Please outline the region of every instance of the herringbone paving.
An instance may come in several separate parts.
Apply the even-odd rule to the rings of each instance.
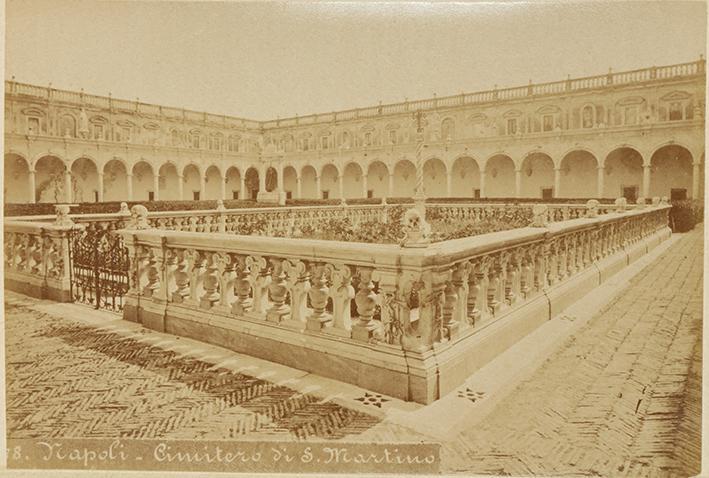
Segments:
[[[442,448],[451,471],[474,471],[478,473],[561,475],[638,476],[690,476],[700,471],[700,418],[703,245],[702,230],[696,230],[686,236],[632,280],[631,286],[552,356],[529,378],[495,408],[494,412],[474,429],[465,431]]]
[[[128,334],[95,326],[58,313],[38,311],[31,300],[15,294],[6,301],[7,423],[9,437],[97,437],[268,440],[335,440],[377,442],[441,442],[443,471],[502,475],[587,476],[690,476],[700,471],[702,283],[702,229],[685,235],[633,279],[630,286],[557,349],[537,370],[525,379],[479,423],[438,440],[403,425],[393,418],[416,410],[392,398],[370,414],[352,397],[336,401],[291,385],[296,380],[268,380],[273,372],[255,373],[252,367],[231,368],[224,366],[224,356],[195,355],[195,345],[176,345],[169,337],[139,328]],[[443,398],[450,412],[476,406],[490,397],[478,390],[466,390],[466,385]]]

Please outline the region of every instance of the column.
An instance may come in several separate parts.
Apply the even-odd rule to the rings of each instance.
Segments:
[[[184,178],[182,175],[178,175],[178,200],[184,200]]]
[[[604,194],[604,167],[598,167],[597,170],[597,196],[598,198],[602,198]]]
[[[133,183],[132,178],[133,178],[132,174],[128,174],[126,175],[127,183],[127,197],[128,201],[133,201]]]
[[[344,199],[344,176],[341,172],[338,176],[339,193],[339,197],[340,199]]]
[[[368,194],[368,179],[367,174],[362,173],[362,188],[363,198],[367,198]]]
[[[646,198],[650,197],[650,165],[643,165],[643,177],[642,192],[642,196]]]
[[[389,172],[388,177],[388,184],[387,197],[393,197],[394,195],[394,174]]]
[[[104,175],[101,171],[98,174],[98,202],[103,202],[104,186]]]
[[[222,200],[226,200],[226,177],[220,177],[220,197]]]
[[[296,199],[301,199],[302,197],[302,184],[301,177],[297,175],[296,182],[296,190],[295,195]]]
[[[316,182],[316,198],[319,199],[322,197],[321,189],[320,176],[318,175],[317,174],[315,178]]]
[[[479,187],[480,191],[480,195],[481,199],[486,197],[485,190],[485,184],[486,174],[485,170],[481,169],[480,172],[480,185]]]
[[[691,199],[699,199],[700,183],[700,177],[701,173],[700,168],[700,163],[696,162],[692,164],[692,194]]]
[[[283,167],[280,163],[277,167],[277,185],[276,190],[279,192],[284,192],[284,184]]]
[[[199,191],[200,195],[199,193],[200,200],[204,200],[205,198],[206,185],[205,187],[206,179],[206,177],[202,174],[200,174],[200,183],[199,187],[200,187]]]
[[[259,192],[266,192],[266,175],[267,169],[266,167],[262,167],[259,173]]]
[[[521,170],[519,169],[515,169],[515,197],[518,198],[521,196]]]
[[[64,176],[64,189],[65,187],[64,196],[64,201],[68,203],[72,202],[72,188],[71,173],[69,169],[65,167]]]
[[[36,201],[36,173],[34,169],[33,169],[29,171],[29,203],[34,204]]]
[[[245,179],[244,174],[240,174],[239,179],[239,198],[243,200],[244,199],[249,199],[246,197],[245,184]]]
[[[554,182],[553,197],[557,198],[561,197],[560,184],[560,169],[555,167],[554,170]]]
[[[446,197],[451,197],[452,191],[452,172],[448,170],[446,172]]]
[[[153,182],[154,200],[157,201],[159,200],[159,174],[154,173],[153,176]]]

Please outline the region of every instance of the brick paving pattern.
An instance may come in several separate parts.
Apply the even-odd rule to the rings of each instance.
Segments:
[[[699,229],[684,236],[631,281],[631,286],[559,348],[543,365],[514,389],[482,422],[442,441],[442,472],[560,476],[690,476],[700,471],[702,283],[703,230]],[[135,438],[324,440],[387,442],[437,441],[387,420],[386,415],[370,415],[269,381],[233,371],[140,340],[82,324],[65,317],[42,313],[17,300],[6,303],[7,424],[9,437],[117,437]],[[474,406],[486,397],[463,387],[454,393],[463,406]]]
[[[13,304],[6,304],[7,350],[7,420],[9,436],[13,438],[56,437],[98,437],[213,439],[245,438],[256,439],[333,439],[359,432],[377,423],[379,419],[274,383],[232,371],[133,339]]]
[[[632,280],[629,288],[546,361],[544,365],[500,403],[490,415],[473,430],[467,430],[442,448],[450,471],[473,471],[477,473],[558,475],[643,476],[690,476],[700,471],[700,418],[703,245],[703,231],[699,229],[687,235]]]

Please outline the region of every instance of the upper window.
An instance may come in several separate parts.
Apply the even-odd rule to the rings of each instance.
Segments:
[[[624,125],[632,125],[637,124],[638,109],[637,106],[627,106],[624,110]]]
[[[228,151],[231,152],[238,152],[239,150],[239,138],[236,136],[230,136],[228,140]]]
[[[105,133],[103,124],[92,124],[93,134],[93,139],[98,140],[102,140],[104,139],[104,135]]]
[[[372,143],[372,133],[370,132],[366,132],[364,135],[364,142],[365,146],[370,146]]]
[[[594,114],[593,107],[589,105],[584,107],[582,111],[582,128],[592,128],[594,125]]]
[[[517,119],[515,118],[511,118],[507,120],[507,134],[512,135],[516,134],[517,132]]]
[[[40,132],[40,119],[36,117],[29,117],[27,120],[27,133],[30,135],[38,135]]]
[[[200,148],[200,136],[198,132],[192,132],[190,136],[191,140],[190,140],[192,149],[193,148],[198,149]]]
[[[446,140],[453,139],[455,132],[455,124],[452,118],[447,118],[442,121],[441,127],[441,139]]]
[[[543,116],[543,131],[552,131],[554,127],[554,116],[550,114],[548,114]]]
[[[322,136],[321,139],[321,148],[324,149],[328,149],[329,143],[329,137],[327,136]]]
[[[669,121],[679,120],[683,120],[682,114],[682,110],[683,110],[681,102],[672,102],[669,107]]]
[[[178,146],[180,143],[180,135],[178,131],[173,129],[171,132],[171,142],[173,146]]]
[[[389,133],[389,140],[390,144],[396,144],[397,142],[397,131],[395,130],[390,130]]]

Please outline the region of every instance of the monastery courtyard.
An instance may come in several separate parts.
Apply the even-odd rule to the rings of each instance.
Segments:
[[[700,471],[700,446],[702,290],[702,225],[687,234],[676,234],[653,250],[482,368],[454,391],[426,406],[376,394],[357,387],[183,338],[148,330],[117,315],[80,306],[37,300],[6,290],[7,421],[9,438],[59,437],[274,440],[404,443],[441,443],[441,472],[454,473],[632,476],[690,476]]]

